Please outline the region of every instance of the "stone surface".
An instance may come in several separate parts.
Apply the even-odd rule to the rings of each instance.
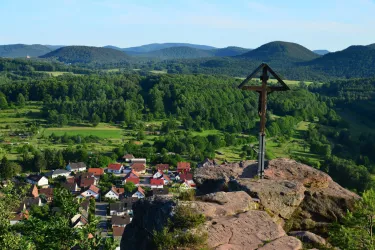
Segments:
[[[293,231],[288,233],[288,235],[292,236],[297,237],[303,242],[316,244],[321,245],[326,245],[327,243],[325,239],[321,237],[320,236],[308,231]]]
[[[285,232],[280,225],[277,225],[267,213],[263,211],[251,210],[250,211],[233,216],[227,217],[221,217],[213,220],[206,223],[206,226],[209,238],[208,239],[208,244],[210,248],[219,249],[248,249],[246,250],[256,249],[264,244],[265,242],[274,240],[283,236],[285,236]]]
[[[302,244],[300,240],[294,237],[288,236],[284,236],[264,245],[263,247],[258,248],[258,250],[300,250],[303,248]]]
[[[194,180],[198,187],[200,192],[204,194],[222,191],[225,189],[229,181],[245,175],[252,178],[255,174],[248,170],[252,167],[248,166],[256,166],[255,161],[244,161],[239,163],[229,163],[223,164],[219,166],[210,166],[210,165],[196,169],[194,173]]]
[[[305,187],[301,183],[284,180],[273,180],[263,179],[259,180],[240,178],[238,181],[239,186],[253,197],[259,198],[261,203],[265,210],[279,216],[284,219],[289,219],[300,204],[304,198]]]
[[[193,208],[204,215],[209,218],[216,218],[218,217],[232,215],[256,209],[258,208],[258,204],[254,202],[250,196],[246,192],[242,191],[236,192],[228,192],[230,193],[221,192],[209,194],[199,197],[201,201],[197,201],[189,202]]]

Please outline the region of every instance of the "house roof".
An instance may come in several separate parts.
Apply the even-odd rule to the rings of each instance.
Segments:
[[[74,169],[87,168],[86,164],[83,162],[79,162],[73,163],[75,162],[71,163],[73,162],[69,163],[69,165],[72,170]]]
[[[130,172],[124,177],[125,179],[130,178],[139,178],[139,173],[134,170],[133,170]]]
[[[31,207],[33,205],[39,205],[40,203],[41,202],[39,197],[33,198],[29,197],[26,197],[23,201],[23,203],[26,207],[27,208]]]
[[[132,206],[133,202],[131,200],[127,199],[121,202],[113,203],[110,204],[110,211],[124,212],[125,211],[128,209],[132,209]]]
[[[85,199],[80,203],[80,207],[82,207],[85,211],[89,211],[88,210],[90,203],[90,199]]]
[[[171,180],[169,176],[165,174],[163,174],[162,178],[165,180],[170,181]]]
[[[141,163],[146,164],[146,161],[148,161],[144,158],[133,158],[132,161],[133,165],[135,163]]]
[[[53,197],[53,188],[41,188],[43,189],[39,189],[39,194],[44,194],[47,198],[49,197]]]
[[[164,184],[164,180],[162,179],[156,179],[152,178],[151,180],[150,178],[150,184],[153,185],[163,185]]]
[[[66,183],[71,183],[72,184],[76,183],[76,181],[74,177],[71,177],[66,179]]]
[[[182,181],[189,180],[193,180],[193,174],[191,173],[181,173],[179,176]]]
[[[104,169],[100,168],[89,168],[88,171],[88,173],[91,173],[95,175],[96,176],[100,176],[104,174]]]
[[[169,169],[169,164],[157,164],[156,167],[157,171],[158,170],[164,171]]]
[[[89,189],[90,190],[98,194],[99,194],[99,188],[94,185],[91,185]]]
[[[74,183],[70,183],[66,182],[67,183],[63,183],[62,186],[72,192],[74,192],[76,189],[76,185],[78,184]]]
[[[145,164],[141,163],[135,163],[131,165],[132,170],[137,171],[135,172],[140,172],[145,170],[146,169]]]
[[[131,154],[126,154],[121,158],[126,159],[134,159],[135,157]]]
[[[53,170],[45,174],[47,176],[57,175],[70,173],[72,171],[70,171],[63,169],[55,169],[57,170]]]
[[[145,197],[145,192],[143,188],[139,186],[137,191],[144,195]]]
[[[95,178],[93,177],[89,177],[91,178],[81,178],[79,184],[80,187],[88,187],[94,184],[95,182]]]
[[[35,198],[36,197],[40,196],[39,195],[38,189],[36,185],[35,184],[31,186],[28,192],[28,196],[29,195]]]
[[[30,175],[26,178],[28,179],[35,182],[39,182],[40,179],[44,177],[45,176],[37,175]]]
[[[125,227],[113,227],[113,237],[122,237]]]
[[[125,179],[126,181],[127,182],[131,182],[135,184],[139,184],[140,183],[140,179],[138,178],[137,178],[130,177]]]
[[[169,189],[167,188],[153,188],[152,191],[152,195],[167,195],[169,193]]]
[[[116,194],[119,195],[124,193],[124,188],[118,188],[114,186],[112,186],[111,191],[112,191]]]
[[[178,162],[177,165],[177,169],[182,169],[180,170],[185,169],[190,169],[190,163],[188,162]]]
[[[117,163],[111,163],[108,165],[108,169],[111,170],[117,170],[117,171],[121,169],[122,165],[123,164]]]
[[[121,216],[113,215],[111,219],[112,225],[126,225],[130,223],[130,216]]]

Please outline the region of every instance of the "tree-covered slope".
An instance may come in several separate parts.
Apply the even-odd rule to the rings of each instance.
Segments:
[[[52,49],[47,47],[47,46],[36,44],[32,45],[18,44],[13,44],[9,45],[0,45],[0,57],[15,58],[19,58],[23,57],[25,58],[28,56],[33,57],[37,57],[45,54],[52,51]]]
[[[221,57],[230,56],[235,56],[243,54],[247,52],[251,51],[251,49],[248,49],[234,46],[230,46],[228,47],[215,50],[214,51],[214,55],[217,56]]]
[[[126,52],[145,53],[158,50],[175,47],[187,47],[205,50],[208,50],[217,49],[214,47],[206,45],[202,45],[186,43],[151,43],[153,44],[149,44],[140,46],[126,48],[122,49],[122,50]]]
[[[261,61],[268,62],[287,63],[300,62],[312,60],[320,56],[301,45],[294,43],[278,41],[274,41],[276,42],[271,42],[263,45],[258,48],[239,56],[241,57]]]
[[[344,50],[332,53],[327,54],[321,57],[311,61],[303,64],[309,66],[315,70],[318,70],[327,74],[338,77],[352,78],[355,77],[368,77],[375,76],[375,46],[371,45],[367,46],[351,46]]]
[[[178,59],[195,58],[199,58],[210,57],[214,56],[214,55],[213,51],[209,50],[205,50],[184,46],[180,46],[182,47],[175,47],[167,48],[159,50],[141,54],[140,56],[145,57],[155,58],[162,59]]]
[[[41,56],[41,58],[45,58],[56,59],[59,61],[67,63],[98,63],[102,64],[109,63],[113,63],[125,61],[129,58],[124,52],[113,49],[107,48],[96,47],[80,46],[66,46],[51,52],[45,55]]]

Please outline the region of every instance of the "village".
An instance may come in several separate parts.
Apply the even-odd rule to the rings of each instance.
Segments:
[[[112,237],[116,240],[121,240],[125,227],[132,221],[133,215],[132,207],[135,202],[146,197],[153,196],[177,196],[182,192],[186,192],[195,189],[195,184],[193,180],[193,172],[189,162],[178,162],[176,167],[165,164],[148,165],[146,159],[140,158],[136,158],[130,154],[125,154],[119,162],[110,163],[106,168],[90,168],[83,162],[69,162],[65,169],[58,169],[42,174],[31,174],[22,179],[17,179],[17,185],[26,185],[30,186],[26,195],[19,208],[14,213],[14,217],[9,221],[13,225],[28,217],[28,211],[34,206],[42,206],[46,204],[52,204],[54,197],[54,189],[61,188],[68,190],[76,199],[80,203],[79,213],[74,216],[71,220],[71,227],[76,228],[80,228],[84,226],[88,223],[89,213],[94,212],[96,217],[100,219],[99,225],[102,237]],[[92,204],[95,204],[95,211],[89,211]],[[201,165],[211,161],[207,159]],[[59,210],[58,206],[50,209]],[[7,183],[2,183],[4,187]]]

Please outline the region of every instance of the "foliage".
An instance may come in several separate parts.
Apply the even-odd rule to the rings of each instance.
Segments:
[[[134,183],[130,182],[126,182],[124,185],[124,191],[129,194],[133,192],[133,191],[137,189],[136,185]]]
[[[372,189],[364,192],[361,200],[358,201],[355,207],[352,212],[348,212],[341,224],[336,223],[330,231],[330,236],[329,240],[331,241],[333,245],[342,249],[352,250],[357,249],[375,249],[374,228],[375,206],[375,191]]]

